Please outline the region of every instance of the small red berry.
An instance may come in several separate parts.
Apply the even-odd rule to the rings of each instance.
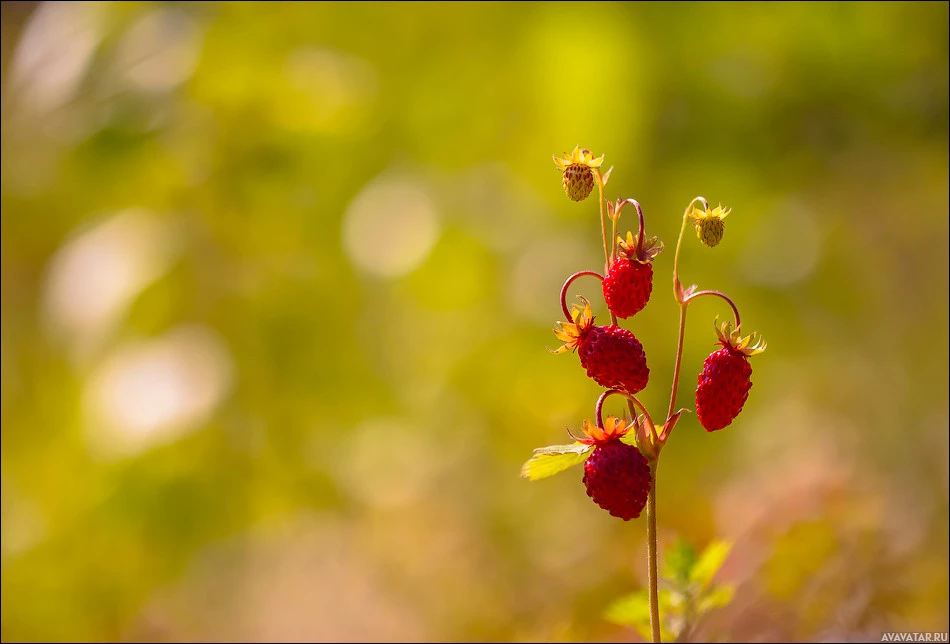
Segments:
[[[748,397],[752,384],[751,380],[752,368],[748,358],[765,350],[765,344],[758,342],[750,346],[751,336],[744,338],[739,337],[738,331],[731,331],[731,325],[727,323],[720,330],[717,326],[717,334],[723,347],[709,355],[704,362],[702,371],[699,375],[696,393],[696,412],[701,425],[710,432],[722,429],[729,425],[740,413]]]
[[[554,334],[566,343],[553,353],[560,353],[572,349],[577,349],[581,364],[587,370],[587,375],[600,385],[608,389],[615,388],[634,394],[646,387],[649,379],[649,370],[642,345],[630,331],[615,325],[607,326],[595,325],[589,302],[582,298],[584,309],[575,306],[572,317],[573,323],[559,322]]]
[[[594,502],[613,516],[626,520],[638,518],[646,504],[651,484],[651,473],[647,460],[635,446],[627,444],[616,438],[597,445],[584,464],[584,474],[583,479],[588,495]]]
[[[649,372],[643,347],[631,331],[617,326],[590,326],[578,345],[578,353],[581,364],[587,371],[587,375],[600,385],[608,389],[617,388],[634,394],[645,388],[649,379]]]
[[[626,442],[622,439],[632,429],[639,433],[641,427],[636,421],[628,425],[626,421],[609,415],[600,426],[584,420],[583,431],[584,437],[576,438],[578,442],[594,446],[584,464],[583,482],[588,494],[594,502],[614,516],[627,520],[638,517],[646,504],[651,486],[652,476],[648,461],[635,445]]]
[[[645,307],[651,295],[653,270],[651,264],[644,264],[618,257],[612,264],[603,282],[604,297],[608,307],[617,317],[624,319],[636,314]]]
[[[656,236],[645,243],[634,243],[632,233],[628,232],[625,240],[618,237],[619,247],[617,256],[612,263],[602,284],[604,297],[610,311],[619,318],[625,319],[641,311],[649,300],[652,290],[653,271],[651,262],[664,246],[657,242]]]

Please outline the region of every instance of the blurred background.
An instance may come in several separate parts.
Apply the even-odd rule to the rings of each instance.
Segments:
[[[625,324],[645,345],[652,378],[641,400],[660,417],[669,399],[678,314],[669,284],[683,208],[697,194],[732,208],[721,246],[707,250],[688,230],[681,263],[683,281],[728,292],[770,349],[752,360],[754,388],[742,414],[727,430],[708,435],[689,413],[676,428],[658,471],[660,547],[681,537],[700,547],[719,537],[736,543],[718,578],[738,587],[734,602],[702,623],[699,637],[738,641],[878,641],[883,631],[948,631],[948,5],[944,3],[2,3],[2,639],[7,640],[283,640],[640,641],[637,633],[604,620],[604,605],[646,584],[645,521],[617,521],[586,498],[579,468],[537,483],[518,477],[534,447],[568,442],[601,393],[571,355],[551,356],[560,285],[573,271],[603,268],[596,197],[577,204],[566,199],[552,158],[581,144],[614,166],[607,196],[639,199],[649,232],[663,239],[650,306]],[[714,344],[713,319],[729,310],[705,297],[690,308],[678,406],[691,407],[696,375]],[[585,277],[571,292],[588,296],[605,318],[597,282]]]

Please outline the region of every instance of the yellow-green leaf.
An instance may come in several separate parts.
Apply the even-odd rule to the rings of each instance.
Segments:
[[[530,480],[539,480],[554,475],[586,460],[588,453],[594,446],[576,442],[570,445],[557,445],[534,449],[534,455],[522,466],[521,476]]]
[[[636,629],[640,636],[647,641],[652,641],[652,632],[651,628],[649,599],[646,589],[620,597],[609,604],[606,608],[603,615],[606,620],[621,626],[630,626]],[[658,602],[661,617],[672,609],[672,600],[668,590],[658,590]],[[660,632],[662,641],[673,641],[673,635],[664,625],[661,618]]]
[[[705,548],[695,564],[690,571],[689,576],[690,581],[698,583],[701,588],[706,588],[711,582],[716,572],[720,569],[731,550],[732,544],[728,541],[718,540],[712,542]]]
[[[701,615],[713,609],[727,606],[733,599],[735,592],[735,587],[731,585],[722,585],[714,588],[708,592],[702,595],[698,603],[698,610]]]

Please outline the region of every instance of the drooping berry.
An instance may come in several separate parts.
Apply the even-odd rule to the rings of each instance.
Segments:
[[[710,209],[707,207],[700,209],[694,206],[690,213],[698,237],[703,244],[709,247],[714,247],[719,244],[723,237],[724,231],[724,224],[723,220],[731,211],[731,209],[723,209],[721,204],[714,209]]]
[[[751,380],[752,368],[748,358],[765,350],[765,343],[760,340],[750,345],[754,335],[742,339],[737,330],[731,330],[731,323],[725,323],[720,330],[717,325],[716,329],[722,348],[712,353],[705,359],[702,370],[698,377],[696,393],[696,412],[701,425],[709,432],[720,430],[731,424],[741,411],[748,397],[752,384]]]
[[[563,158],[553,157],[555,163],[562,172],[562,184],[566,195],[572,200],[581,201],[587,198],[592,191],[595,184],[593,169],[600,167],[603,161],[603,156],[595,159],[589,150],[577,146],[571,154],[565,153]]]
[[[605,388],[618,388],[634,394],[645,388],[649,379],[649,372],[643,347],[632,332],[621,327],[613,326],[592,326],[579,345],[578,352],[582,366],[586,369],[588,376]]]
[[[588,496],[598,505],[613,516],[626,520],[638,518],[647,501],[651,483],[651,473],[646,459],[636,447],[616,439],[595,447],[590,457],[585,461],[583,481],[586,487]]]
[[[651,262],[663,248],[663,244],[654,237],[644,243],[640,242],[642,235],[638,237],[638,242],[634,243],[632,233],[628,231],[626,239],[618,237],[619,244],[617,257],[612,263],[602,284],[605,301],[610,311],[619,318],[625,319],[636,314],[643,309],[649,300],[652,290],[653,271]]]
[[[643,347],[631,331],[618,326],[595,326],[589,302],[583,298],[584,308],[575,307],[572,315],[573,323],[558,323],[559,327],[554,330],[556,336],[566,343],[553,353],[576,349],[582,365],[593,380],[603,387],[621,389],[633,395],[646,387],[649,379],[649,372]]]
[[[637,424],[629,425],[623,420],[608,415],[601,428],[585,420],[583,430],[585,437],[578,441],[594,447],[584,464],[584,475],[582,480],[591,499],[610,514],[626,521],[638,517],[646,504],[651,485],[652,477],[648,461],[636,446],[620,440]]]

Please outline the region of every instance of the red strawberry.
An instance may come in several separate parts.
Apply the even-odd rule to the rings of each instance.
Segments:
[[[629,393],[634,394],[642,390],[648,384],[649,372],[644,351],[641,344],[632,332],[618,326],[591,326],[579,343],[578,352],[582,366],[587,370],[587,375],[603,387],[623,389]]]
[[[583,481],[592,500],[613,516],[626,520],[638,517],[646,504],[652,480],[650,468],[646,459],[636,447],[619,440],[629,429],[624,422],[613,417],[607,417],[604,428],[594,427],[585,421],[584,431],[588,438],[580,441],[595,446],[591,454],[585,462]]]
[[[754,335],[742,339],[737,330],[731,330],[731,323],[725,323],[721,329],[717,326],[716,330],[723,348],[712,353],[705,359],[702,372],[698,375],[698,385],[696,391],[696,412],[701,425],[709,432],[722,429],[730,424],[742,410],[752,385],[751,378],[752,368],[748,358],[765,350],[765,343],[760,340],[750,345]]]
[[[561,329],[555,329],[555,335],[566,343],[554,353],[558,353],[577,348],[581,364],[593,380],[603,387],[622,389],[632,394],[639,392],[648,384],[649,370],[642,345],[631,332],[618,326],[595,326],[589,302],[582,298],[585,307],[581,309],[575,305],[572,323],[558,323]]]
[[[619,245],[618,255],[612,263],[602,284],[605,301],[611,312],[618,317],[624,319],[636,314],[645,307],[651,295],[653,271],[651,262],[664,246],[654,237],[642,244],[642,236],[638,236],[638,243],[634,244],[632,233],[628,231],[626,240],[618,237]]]

